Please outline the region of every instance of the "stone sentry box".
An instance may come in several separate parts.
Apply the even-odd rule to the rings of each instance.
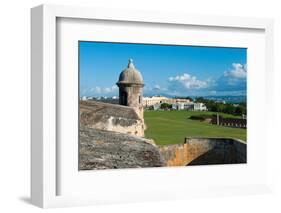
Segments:
[[[129,59],[129,62],[127,68],[120,73],[119,79],[117,83],[116,83],[119,88],[119,104],[122,105],[126,106],[133,107],[138,115],[143,121],[143,109],[142,102],[143,96],[142,92],[144,85],[143,79],[141,74],[135,67],[132,59]]]

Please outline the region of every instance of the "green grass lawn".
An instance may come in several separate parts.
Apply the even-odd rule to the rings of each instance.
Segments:
[[[192,115],[213,114],[215,113],[211,112],[207,112],[185,111],[144,111],[144,118],[146,126],[145,135],[146,138],[152,138],[159,145],[183,143],[185,137],[222,137],[242,139],[244,141],[246,141],[246,129],[234,128],[226,127],[208,124],[209,123],[188,119]],[[225,114],[221,113],[222,117],[236,117],[234,116]]]

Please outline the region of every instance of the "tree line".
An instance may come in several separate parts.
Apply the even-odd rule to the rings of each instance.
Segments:
[[[209,100],[202,97],[199,97],[198,99],[197,97],[195,102],[200,102],[205,104],[208,110],[209,111],[216,112],[220,112],[235,115],[246,115],[247,113],[247,109],[246,102],[242,102],[237,104],[225,103],[217,102],[213,100]]]
[[[188,99],[191,101],[193,101],[199,103],[203,103],[207,107],[208,111],[216,112],[220,112],[228,114],[236,115],[238,116],[247,115],[247,109],[246,102],[242,102],[235,104],[218,102],[200,97],[192,99],[191,97],[177,97],[175,98],[184,99]],[[172,104],[166,103],[162,103],[160,106],[161,109],[166,110],[171,110],[172,108]],[[153,110],[153,106],[150,106],[149,109]]]

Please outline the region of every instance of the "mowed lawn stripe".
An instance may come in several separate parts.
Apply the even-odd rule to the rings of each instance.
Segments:
[[[158,145],[172,144],[183,143],[185,137],[228,137],[241,139],[246,141],[246,130],[244,129],[232,128],[220,126],[213,125],[203,122],[192,120],[188,118],[192,115],[202,114],[202,112],[182,111],[145,111],[144,115],[146,127],[145,134],[146,138],[153,138]],[[205,113],[211,114],[211,112],[207,112]],[[235,117],[230,115],[229,117]]]

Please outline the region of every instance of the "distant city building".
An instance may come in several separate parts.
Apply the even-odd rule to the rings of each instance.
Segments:
[[[161,96],[153,96],[151,97],[144,97],[143,100],[143,106],[146,107],[152,106],[154,105],[163,103],[168,100],[168,98]]]
[[[175,98],[170,98],[166,100],[165,103],[171,104],[178,103],[193,103],[189,100],[191,99],[187,99]]]
[[[189,102],[183,103],[179,102],[181,103],[176,103],[172,104],[172,109],[177,110],[192,110],[195,108],[193,107],[194,103],[193,102]]]
[[[143,100],[143,106],[146,107],[152,106],[156,104],[166,103],[170,104],[181,103],[188,103],[192,102],[188,99],[181,99],[173,98],[169,98],[162,96],[153,96],[151,97],[144,97]]]
[[[176,103],[172,104],[172,109],[177,110],[186,110],[203,111],[207,111],[207,107],[202,103],[187,102],[185,103]]]
[[[197,111],[207,111],[207,107],[202,103],[194,103],[194,107],[193,105],[194,109],[192,110]]]
[[[152,106],[153,108],[153,110],[157,110],[161,109],[161,104],[156,104]]]

